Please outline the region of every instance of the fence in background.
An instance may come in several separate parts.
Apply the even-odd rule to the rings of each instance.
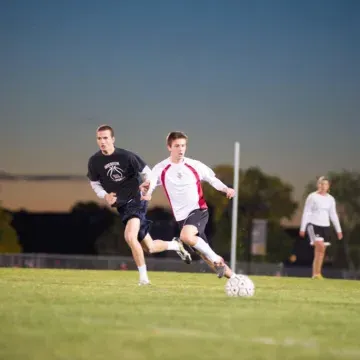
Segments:
[[[112,270],[126,271],[127,270],[137,270],[132,257],[110,256],[68,255],[46,254],[36,254],[22,253],[20,254],[0,254],[0,267],[27,268],[69,269]],[[236,262],[236,272],[252,275],[273,276],[311,277],[311,269],[298,267],[285,267],[281,264]],[[147,267],[149,271],[162,271],[212,273],[207,264],[202,261],[195,261],[190,265],[185,264],[178,258],[170,259],[166,258],[146,257]],[[324,268],[324,276],[329,278],[346,279],[360,279],[360,272],[337,269],[332,269]]]

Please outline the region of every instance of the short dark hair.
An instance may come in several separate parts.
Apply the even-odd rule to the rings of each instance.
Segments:
[[[188,139],[187,135],[183,132],[179,131],[174,131],[169,133],[166,139],[168,147],[169,146],[171,146],[173,141],[179,139],[183,139],[187,140]]]
[[[114,131],[112,127],[108,125],[104,124],[105,125],[102,125],[98,127],[96,132],[109,130],[111,134],[111,137],[114,137]]]

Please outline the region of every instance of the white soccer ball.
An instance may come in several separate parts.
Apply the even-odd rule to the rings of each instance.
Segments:
[[[225,285],[225,291],[227,295],[227,296],[234,297],[251,297],[254,295],[255,291],[255,287],[253,282],[249,277],[245,275],[237,274],[236,276],[230,279],[228,279]]]

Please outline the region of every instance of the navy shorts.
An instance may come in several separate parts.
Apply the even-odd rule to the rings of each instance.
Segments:
[[[146,217],[148,202],[143,200],[137,199],[134,198],[123,205],[117,208],[118,213],[119,213],[123,223],[126,227],[127,222],[132,218],[140,218],[140,228],[138,236],[138,241],[142,241],[149,232],[151,227],[152,221],[148,220]]]

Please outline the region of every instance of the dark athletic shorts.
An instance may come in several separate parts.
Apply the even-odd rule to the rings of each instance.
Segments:
[[[322,238],[325,244],[326,242],[330,243],[331,241],[331,231],[329,226],[320,226],[312,224],[308,224],[306,229],[307,231],[307,236],[309,241],[312,246],[317,241],[317,239]]]
[[[148,202],[140,199],[133,198],[123,205],[117,208],[117,210],[120,215],[123,223],[126,227],[127,222],[132,218],[140,218],[140,228],[138,236],[138,241],[142,241],[149,232],[151,227],[152,221],[148,220],[146,217]]]
[[[208,209],[194,209],[188,216],[188,217],[183,220],[177,222],[178,226],[179,226],[180,230],[186,225],[191,225],[195,226],[198,230],[198,234],[197,235],[205,241],[208,242],[207,238],[205,234],[205,229],[209,219],[209,216]]]

